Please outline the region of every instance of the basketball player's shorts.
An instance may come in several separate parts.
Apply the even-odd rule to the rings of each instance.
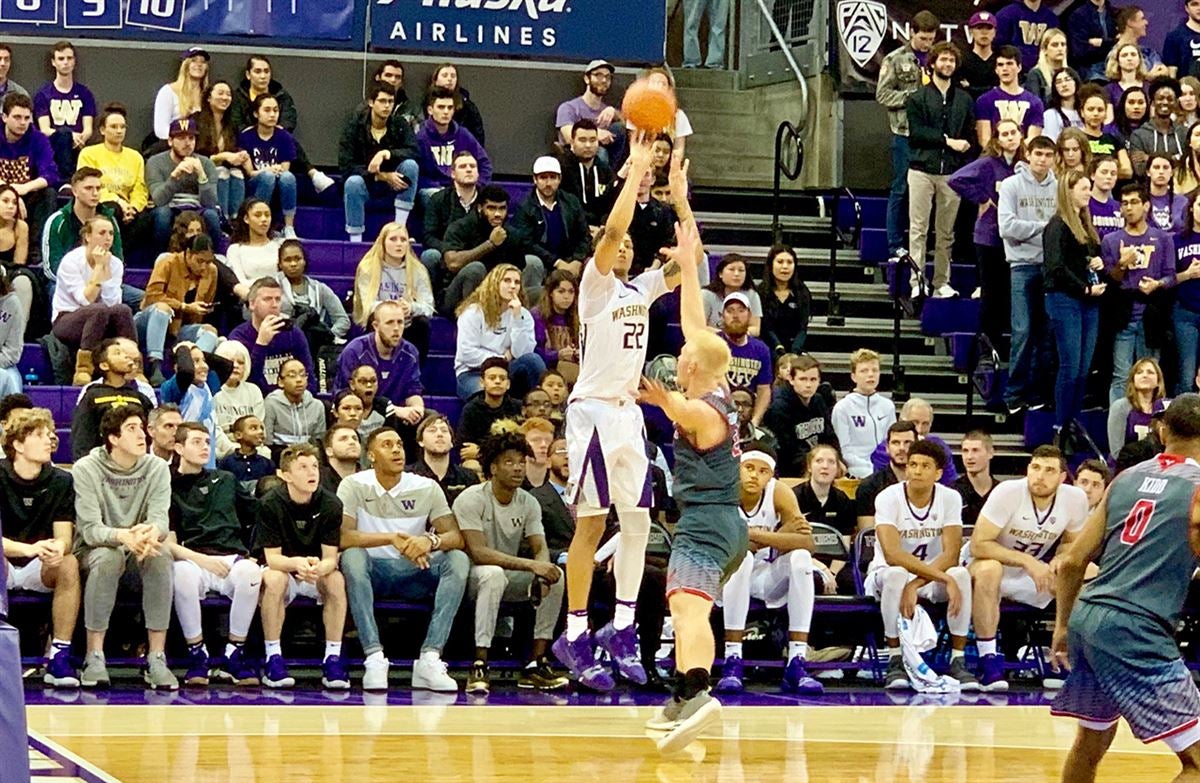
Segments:
[[[679,519],[668,565],[667,582],[667,595],[682,591],[697,595],[714,602],[721,594],[721,587],[743,562],[749,545],[748,530],[740,515],[736,504],[687,504],[681,502]]]
[[[612,504],[620,508],[649,508],[652,501],[652,483],[642,411],[636,403],[581,399],[569,403],[565,417],[570,476],[565,497],[568,504],[575,505],[579,516],[604,515]]]
[[[1146,743],[1163,740],[1176,752],[1199,741],[1200,695],[1182,659],[1176,642],[1170,630],[1151,618],[1128,610],[1080,601],[1072,613],[1068,629],[1068,640],[1071,670],[1063,688],[1052,704],[1052,714],[1078,718],[1086,729],[1103,730],[1124,717],[1136,737]]]
[[[1018,603],[1039,609],[1045,609],[1054,599],[1054,593],[1039,591],[1032,577],[1023,568],[1004,565],[1000,588],[1000,597]],[[969,553],[969,542],[964,542],[961,554],[961,564],[965,567],[969,567],[974,560]]]
[[[8,590],[22,590],[43,593],[52,593],[54,588],[45,585],[42,580],[42,561],[37,558],[32,558],[26,564],[18,566],[9,561],[7,567],[6,586]]]

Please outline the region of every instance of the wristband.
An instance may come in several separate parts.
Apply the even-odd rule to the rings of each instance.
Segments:
[[[431,551],[437,551],[440,549],[440,537],[435,531],[426,531],[425,536],[431,541]]]

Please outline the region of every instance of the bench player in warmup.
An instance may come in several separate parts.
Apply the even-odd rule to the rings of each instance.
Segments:
[[[1053,561],[1058,580],[1056,625],[1052,645],[1054,663],[1071,672],[1052,706],[1052,713],[1079,719],[1077,735],[1064,765],[1062,780],[1066,783],[1094,782],[1098,766],[1115,735],[1117,719],[1124,717],[1136,737],[1146,743],[1163,740],[1184,765],[1175,781],[1200,781],[1200,695],[1183,660],[1173,632],[1179,620],[1200,553],[1200,396],[1191,393],[1177,396],[1163,416],[1164,453],[1126,470],[1114,480],[1100,504],[1090,515],[1077,540]],[[1080,591],[1087,564],[1098,556],[1099,575]]]
[[[642,134],[634,139],[630,152],[630,171],[599,238],[593,258],[585,265],[578,287],[581,353],[579,376],[570,398],[565,420],[571,476],[564,497],[574,506],[577,522],[566,564],[568,603],[567,628],[551,649],[581,685],[597,690],[610,691],[616,683],[607,668],[597,663],[586,616],[596,551],[610,506],[616,507],[622,533],[614,558],[616,604],[613,621],[595,633],[595,642],[608,653],[620,677],[642,685],[648,678],[639,656],[635,622],[636,599],[641,585],[650,522],[649,507],[652,497],[650,466],[646,451],[643,417],[637,403],[638,385],[646,357],[650,304],[679,284],[678,263],[671,259],[660,269],[647,271],[630,281],[626,279],[634,256],[628,231],[635,209],[639,183],[651,173],[652,139]],[[686,202],[686,163],[674,162],[671,173],[672,187],[681,189],[679,223],[695,224]]]

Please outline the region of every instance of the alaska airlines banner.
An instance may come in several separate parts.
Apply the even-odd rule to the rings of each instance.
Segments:
[[[375,51],[446,53],[455,56],[503,56],[585,62],[597,58],[630,63],[663,62],[666,33],[665,3],[660,0],[372,0],[370,42]]]

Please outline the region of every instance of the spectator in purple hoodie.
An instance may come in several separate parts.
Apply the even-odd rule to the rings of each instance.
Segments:
[[[952,451],[943,439],[930,434],[934,416],[932,406],[924,399],[912,396],[901,408],[898,421],[910,421],[916,426],[917,440],[926,440],[939,446],[947,456],[946,465],[939,483],[948,487],[953,485],[958,475],[954,464]],[[886,438],[876,448],[871,457],[872,467],[877,471],[884,470],[890,463]]]
[[[536,351],[543,359],[547,367],[574,374],[568,379],[573,381],[578,372],[580,335],[577,307],[577,280],[568,270],[556,269],[546,279],[540,301],[531,313],[534,320]]]
[[[999,46],[1012,45],[1020,49],[1022,70],[1028,73],[1037,63],[1040,43],[1046,31],[1060,26],[1058,17],[1048,5],[1041,0],[1015,0],[996,13],[997,25],[997,34],[995,44]]]
[[[26,206],[31,237],[40,237],[42,226],[56,206],[54,194],[60,180],[51,145],[45,134],[30,132],[33,121],[33,103],[28,95],[11,92],[4,99],[2,107],[4,130],[0,145],[0,184],[12,185]]]
[[[453,160],[456,152],[464,150],[471,152],[477,159],[480,185],[489,182],[492,174],[492,165],[485,149],[470,132],[453,121],[455,109],[455,97],[452,91],[442,87],[433,87],[426,97],[426,109],[428,116],[417,133],[418,161],[420,168],[421,196],[426,199],[435,191],[452,183],[451,175]]]
[[[229,338],[246,346],[251,358],[249,379],[267,395],[273,391],[272,386],[278,386],[279,371],[284,362],[290,359],[298,359],[307,367],[313,367],[311,354],[305,334],[293,325],[291,319],[281,315],[282,297],[282,285],[273,277],[261,277],[251,285],[247,300],[251,316],[250,321],[241,324],[230,333]],[[308,390],[317,393],[316,373],[308,372]]]

